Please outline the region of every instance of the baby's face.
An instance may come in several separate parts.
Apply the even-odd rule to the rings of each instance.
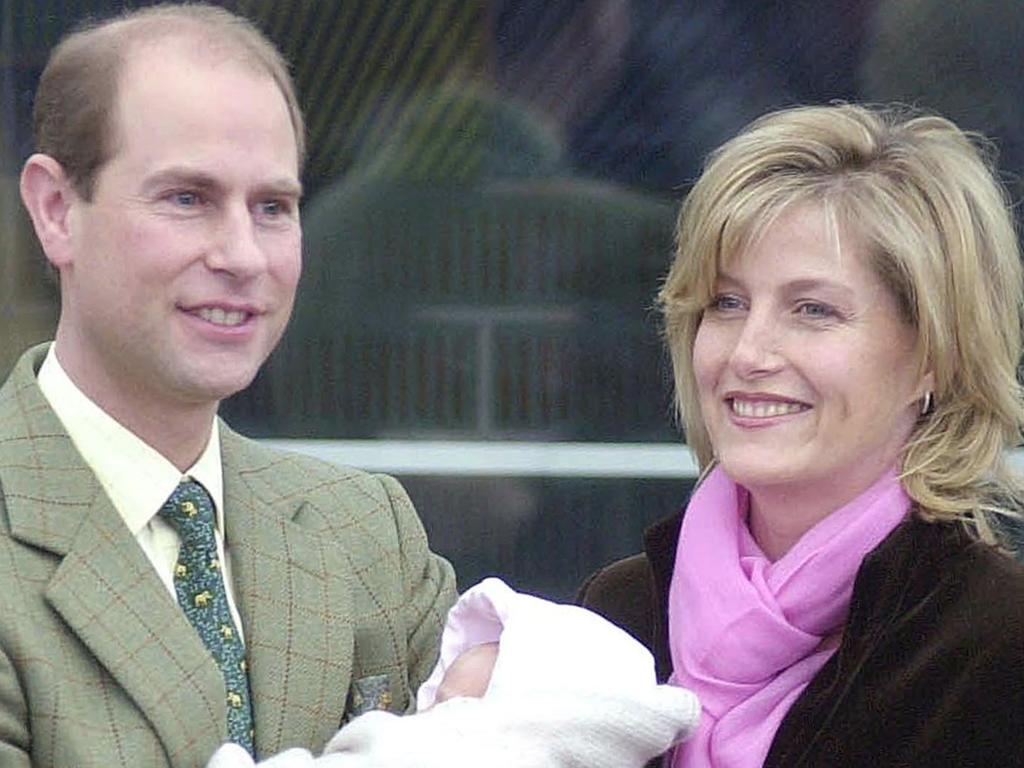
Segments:
[[[475,646],[464,652],[448,667],[436,693],[435,703],[439,703],[455,697],[466,697],[481,698],[486,693],[498,653],[499,645],[496,641]]]

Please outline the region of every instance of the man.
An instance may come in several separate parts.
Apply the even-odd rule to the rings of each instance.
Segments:
[[[21,194],[47,258],[59,275],[62,307],[55,342],[26,352],[0,393],[0,766],[201,766],[229,738],[260,757],[294,746],[318,751],[347,717],[372,707],[403,711],[436,659],[438,635],[454,595],[452,568],[428,550],[423,530],[405,493],[395,481],[259,447],[217,421],[218,401],[247,386],[278,340],[290,315],[300,268],[299,175],[303,151],[302,120],[286,68],[274,48],[247,22],[219,8],[189,5],[152,7],[76,33],[56,48],[40,82],[35,109],[37,150],[22,170]]]

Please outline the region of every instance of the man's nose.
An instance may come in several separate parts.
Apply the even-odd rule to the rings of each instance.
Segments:
[[[780,352],[781,332],[777,319],[768,313],[760,312],[751,312],[746,318],[736,339],[730,360],[730,364],[738,375],[749,378],[774,372],[781,367],[783,359]]]
[[[247,278],[255,275],[266,269],[266,257],[258,237],[257,225],[248,206],[243,203],[228,205],[223,209],[214,238],[207,256],[207,263],[211,270],[229,273],[240,278]]]

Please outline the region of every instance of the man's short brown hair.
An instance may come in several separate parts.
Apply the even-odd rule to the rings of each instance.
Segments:
[[[61,164],[79,195],[88,201],[93,195],[96,175],[115,152],[115,128],[110,116],[115,114],[119,79],[134,45],[175,36],[186,38],[206,50],[239,58],[243,63],[272,78],[285,99],[295,134],[300,169],[305,155],[304,125],[288,66],[278,50],[251,21],[214,5],[192,3],[159,5],[132,11],[98,23],[87,23],[63,39],[52,52],[37,89],[33,115],[36,150],[51,156]]]

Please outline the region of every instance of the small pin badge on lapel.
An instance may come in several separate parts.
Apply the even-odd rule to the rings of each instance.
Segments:
[[[393,703],[393,696],[390,689],[389,675],[382,674],[364,677],[353,681],[350,691],[347,709],[349,719],[353,718],[370,711],[377,710],[389,711]]]

